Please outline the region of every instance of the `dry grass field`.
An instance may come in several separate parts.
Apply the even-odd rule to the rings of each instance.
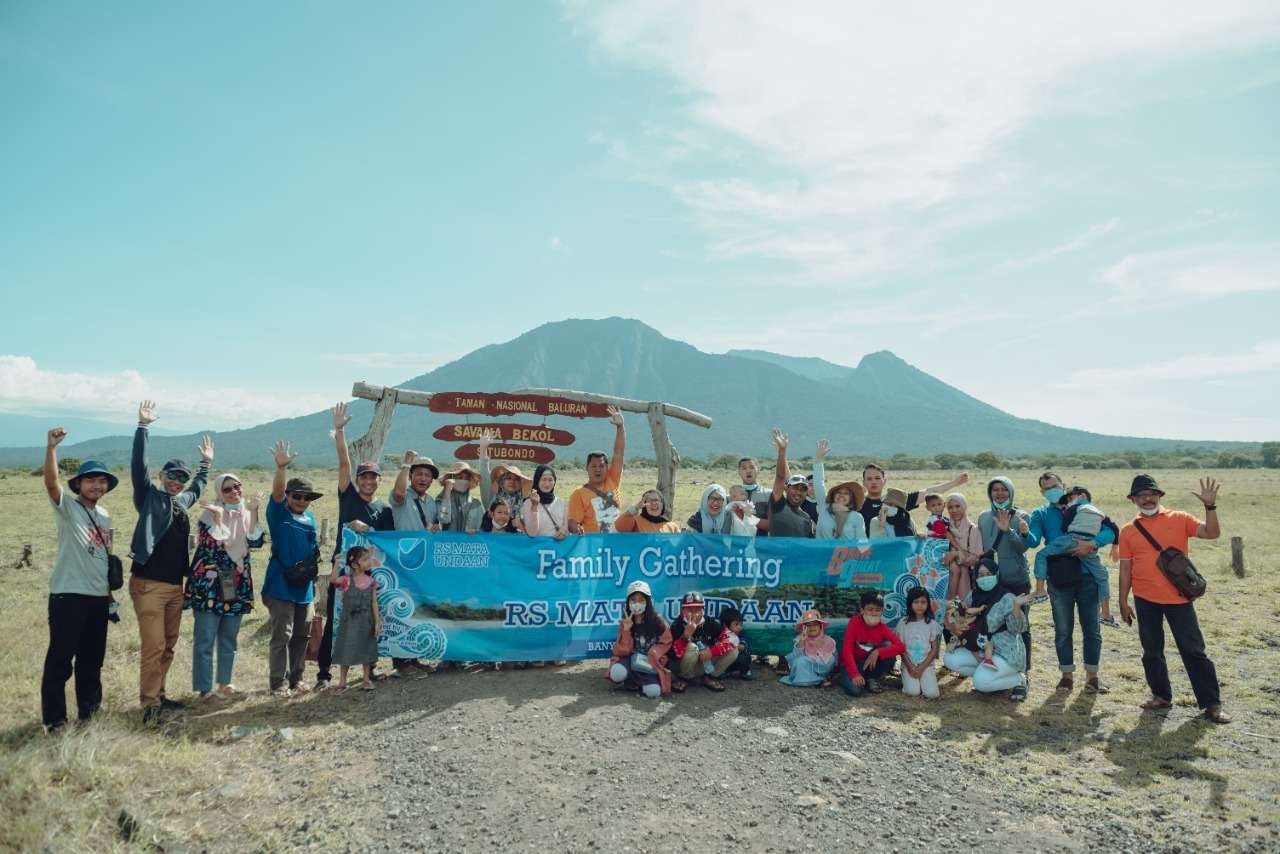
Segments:
[[[1052,632],[1047,606],[1032,615],[1036,641],[1030,698],[1022,705],[971,695],[966,684],[948,685],[941,700],[927,703],[890,692],[836,713],[874,721],[875,731],[912,733],[929,739],[918,760],[931,765],[990,763],[1014,779],[1029,798],[1068,804],[1077,811],[1086,837],[1092,816],[1106,813],[1150,829],[1151,845],[1158,848],[1280,847],[1280,778],[1280,574],[1280,470],[1156,471],[1171,507],[1197,511],[1191,491],[1201,473],[1221,478],[1222,540],[1194,543],[1193,558],[1209,578],[1210,591],[1198,607],[1209,650],[1217,665],[1232,725],[1217,728],[1199,720],[1176,653],[1169,659],[1178,703],[1168,716],[1143,715],[1136,706],[1146,695],[1135,628],[1104,629],[1103,676],[1112,693],[1055,695]],[[127,594],[121,601],[121,622],[111,628],[104,675],[105,709],[95,722],[46,737],[39,727],[39,680],[47,638],[45,602],[55,543],[53,518],[38,477],[11,471],[0,476],[0,620],[8,644],[0,663],[0,815],[0,850],[132,850],[144,847],[278,851],[298,844],[289,823],[281,820],[282,805],[296,802],[341,777],[377,773],[359,762],[327,763],[322,752],[300,768],[294,790],[281,793],[277,776],[266,773],[282,740],[233,737],[232,726],[292,727],[290,741],[323,746],[333,704],[346,698],[310,698],[281,703],[266,697],[266,639],[264,613],[258,608],[243,624],[235,682],[251,696],[217,713],[192,712],[159,731],[143,729],[137,709],[137,631]],[[1089,485],[1097,502],[1121,521],[1131,517],[1125,496],[1131,471],[1066,471],[1067,480]],[[169,695],[186,699],[190,688],[191,622],[187,617],[168,682]],[[681,471],[678,486],[678,519],[690,513],[712,474],[731,482],[730,472]],[[598,661],[547,674],[570,691],[601,692]],[[136,521],[123,471],[122,486],[104,500],[123,544]],[[335,527],[334,472],[309,472],[327,494],[313,509]],[[1016,471],[1013,478],[1025,509],[1038,504],[1034,471]],[[1247,575],[1237,579],[1230,570],[1230,536],[1246,540]],[[890,484],[912,489],[940,478],[939,473],[892,472]],[[623,493],[632,499],[653,480],[653,471],[628,470]],[[980,510],[987,473],[976,473],[966,491],[974,516]],[[267,472],[243,472],[248,493],[267,490]],[[408,702],[414,694],[379,691],[378,703]],[[33,567],[13,568],[27,542],[34,548]],[[431,677],[416,683],[428,694],[451,677]],[[786,691],[767,680],[749,687],[754,691]],[[581,473],[562,472],[561,484],[578,483]],[[254,570],[260,584],[266,560],[259,557]],[[681,697],[666,719],[679,722]],[[511,678],[501,672],[476,678]]]

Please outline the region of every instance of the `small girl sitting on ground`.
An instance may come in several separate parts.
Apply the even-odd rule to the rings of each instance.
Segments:
[[[780,678],[781,683],[797,687],[816,687],[822,684],[835,665],[836,644],[834,639],[824,633],[829,624],[816,608],[805,611],[796,626],[797,635],[793,650],[786,656],[789,672]]]
[[[645,697],[655,699],[671,691],[671,676],[665,665],[665,659],[672,642],[670,628],[654,609],[650,587],[645,581],[635,581],[628,585],[624,611],[606,675],[613,683],[637,690]]]
[[[901,656],[903,692],[910,696],[923,696],[930,699],[938,698],[940,694],[933,662],[939,657],[942,629],[934,615],[931,598],[925,588],[917,586],[908,593],[906,600],[906,613],[896,630],[906,647]]]
[[[377,601],[377,583],[369,573],[375,562],[375,551],[370,548],[355,546],[348,550],[346,557],[347,573],[333,582],[333,586],[343,594],[336,636],[333,641],[332,662],[340,666],[338,690],[346,689],[349,669],[356,665],[362,666],[364,679],[360,687],[364,690],[374,690],[372,667],[378,656],[377,640],[382,631],[382,623]]]

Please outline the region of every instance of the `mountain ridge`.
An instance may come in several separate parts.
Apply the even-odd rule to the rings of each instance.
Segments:
[[[1241,444],[1100,435],[1013,416],[939,380],[886,350],[865,355],[854,369],[814,358],[741,350],[715,355],[664,335],[640,321],[612,316],[604,319],[570,319],[543,324],[504,342],[487,344],[456,360],[398,384],[402,388],[429,391],[502,391],[533,387],[570,388],[645,400],[662,400],[701,412],[715,419],[710,431],[669,418],[670,439],[685,456],[705,457],[722,453],[772,456],[768,430],[777,425],[792,435],[792,456],[808,456],[818,438],[829,438],[835,454],[907,454],[966,453],[988,450],[1007,456],[1031,453],[1092,453],[1168,447],[1224,447]],[[292,441],[303,465],[331,465],[335,459],[328,412],[318,412],[214,434],[219,465],[269,464],[268,448],[278,437]],[[430,413],[424,407],[398,406],[384,453],[399,453],[409,448],[447,462],[456,446],[430,438],[435,428],[465,417]],[[583,457],[588,450],[612,446],[612,427],[602,420],[552,419],[552,424],[578,436],[573,447],[556,449],[561,457]],[[81,441],[63,449],[63,453],[117,464],[128,460],[131,435]],[[192,456],[197,434],[173,437],[151,436],[152,457]],[[643,416],[628,416],[628,456],[653,456],[649,432]],[[0,465],[38,464],[43,448],[0,448]],[[355,400],[347,439],[356,439],[368,428],[372,403]]]

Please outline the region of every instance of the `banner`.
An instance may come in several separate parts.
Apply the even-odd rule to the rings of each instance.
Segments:
[[[937,608],[945,597],[949,577],[940,562],[947,540],[911,538],[842,541],[694,534],[589,534],[558,540],[514,534],[371,532],[364,536],[343,528],[343,549],[366,544],[378,550],[374,570],[384,627],[378,650],[386,657],[479,661],[532,661],[608,657],[625,607],[625,587],[639,579],[650,584],[658,613],[669,623],[678,616],[680,598],[690,590],[704,594],[708,616],[715,617],[726,607],[737,607],[744,615],[744,633],[754,654],[786,654],[793,645],[795,623],[806,609],[816,607],[832,622],[831,632],[838,638],[866,588],[886,593],[885,621],[894,626],[904,613],[906,592],[917,585],[927,588]],[[340,631],[341,596],[335,609]]]

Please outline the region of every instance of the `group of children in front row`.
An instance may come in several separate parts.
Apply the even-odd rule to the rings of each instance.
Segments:
[[[858,614],[849,620],[838,652],[835,639],[825,632],[830,625],[817,609],[808,609],[796,624],[793,649],[779,660],[780,682],[793,687],[828,687],[836,683],[850,696],[881,692],[881,680],[890,673],[900,657],[903,693],[935,699],[941,695],[934,667],[942,652],[943,629],[927,590],[917,586],[906,595],[906,613],[895,631],[883,622],[884,596],[876,590],[863,593]],[[627,589],[626,610],[620,622],[606,678],[653,699],[669,692],[681,693],[694,681],[714,691],[723,691],[722,675],[754,679],[741,611],[725,607],[717,619],[706,616],[703,596],[695,592],[684,595],[679,616],[669,627],[657,613],[648,583],[636,580]],[[997,670],[984,614],[995,599],[1007,593],[989,582],[997,579],[994,565],[987,562],[976,572],[977,592],[966,602],[948,603],[947,618],[953,630],[951,644],[955,649],[966,647],[982,655],[981,666]]]

